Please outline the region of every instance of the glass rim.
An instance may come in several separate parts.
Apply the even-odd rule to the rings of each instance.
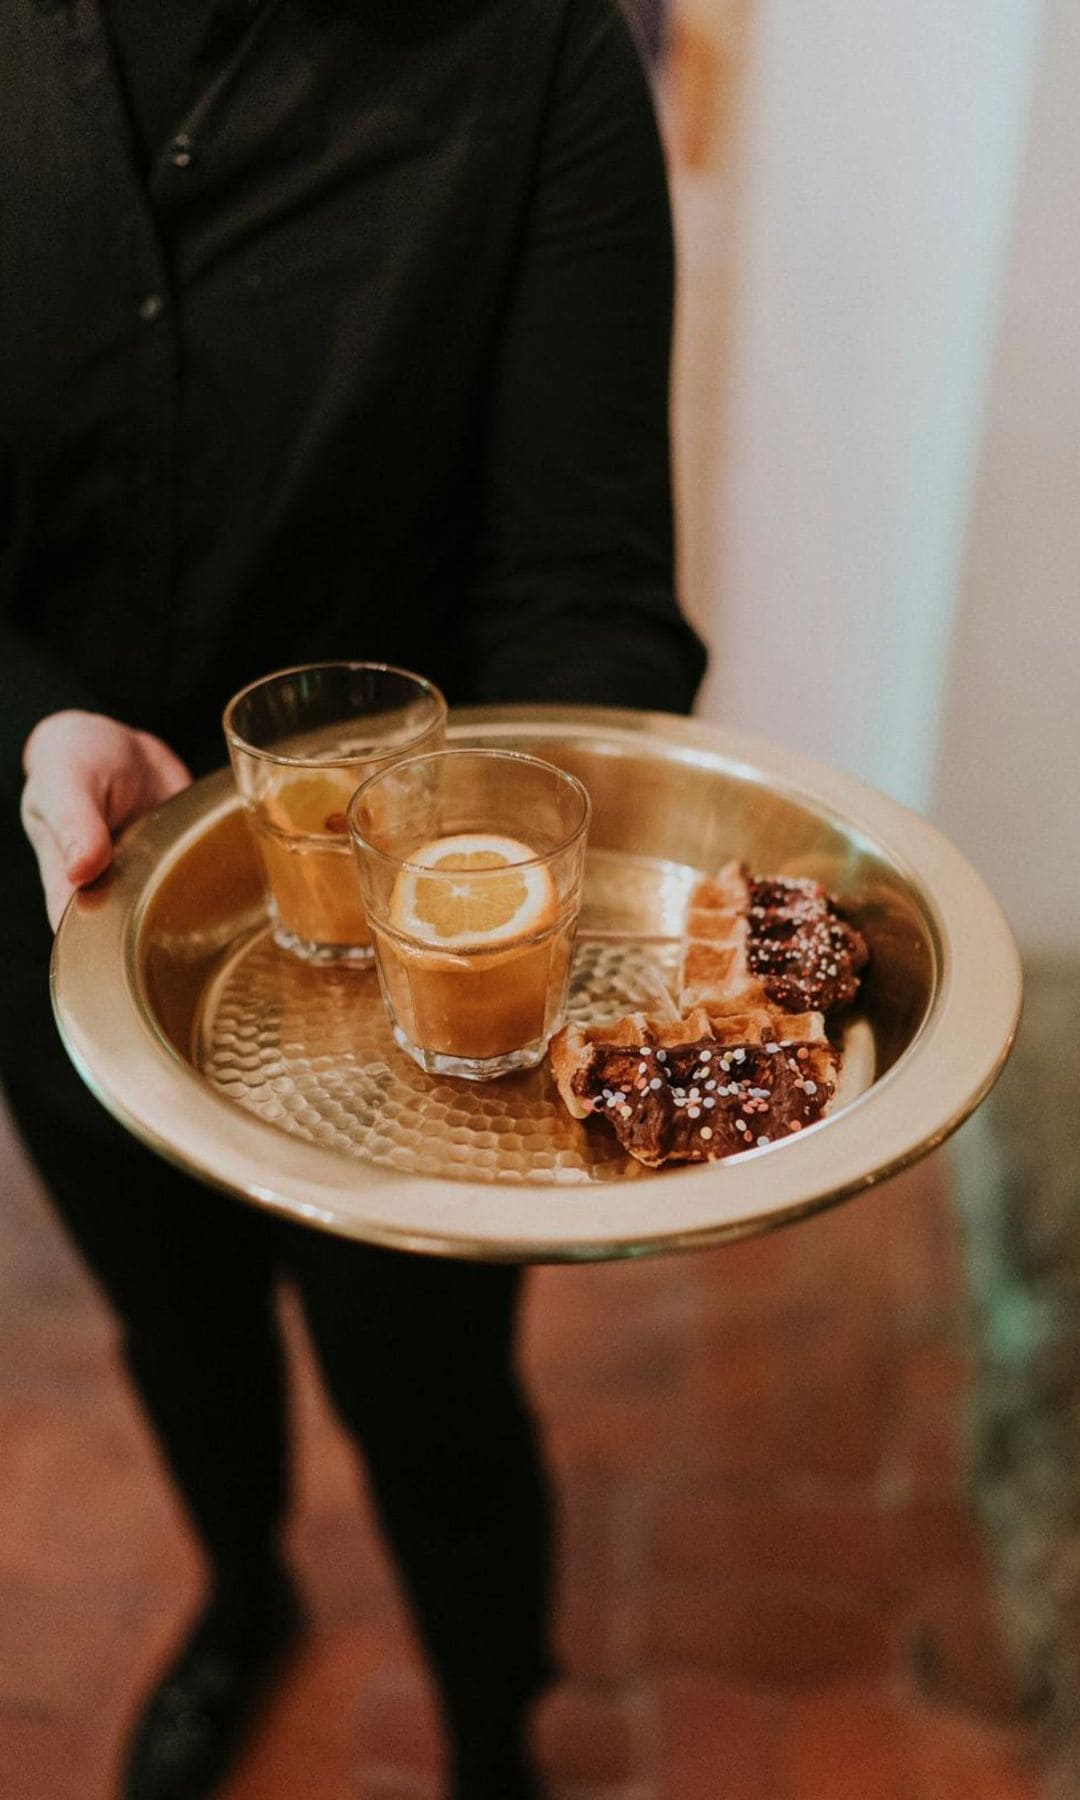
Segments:
[[[222,715],[222,728],[229,748],[240,750],[253,757],[285,767],[310,768],[334,766],[347,767],[357,758],[327,758],[323,763],[258,746],[242,736],[233,725],[232,716],[241,703],[257,690],[279,680],[320,670],[355,672],[366,671],[400,676],[435,699],[437,706],[436,716],[418,739],[419,743],[433,731],[446,725],[449,709],[445,696],[434,682],[412,670],[386,662],[338,659],[289,666],[255,679],[236,692],[225,705]],[[356,766],[398,760],[392,751],[389,755],[360,758]]]
[[[469,870],[470,880],[505,877],[507,870],[524,870],[544,866],[573,847],[587,831],[591,820],[592,804],[588,791],[577,777],[542,758],[522,752],[490,747],[451,746],[445,749],[398,759],[389,767],[372,773],[352,795],[346,809],[346,817],[350,838],[366,852],[396,869],[424,875],[438,874],[428,866],[383,850],[369,840],[356,824],[355,815],[367,789],[391,774],[396,775],[412,766],[468,757],[530,765],[554,774],[580,797],[583,807],[581,820],[574,830],[547,852],[485,870]]]

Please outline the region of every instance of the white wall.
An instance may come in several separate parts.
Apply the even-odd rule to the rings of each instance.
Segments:
[[[854,770],[916,805],[929,799],[954,600],[965,550],[1015,176],[1023,146],[1040,4],[1032,0],[759,0],[752,22],[736,198],[735,317],[718,399],[724,437],[707,515],[690,517],[689,604],[712,640],[715,660],[701,708],[709,716],[765,733]]]
[[[946,695],[934,811],[936,818],[990,880],[1026,948],[1080,954],[1080,7],[1075,0],[1049,0],[1030,133],[1016,207],[984,446]]]

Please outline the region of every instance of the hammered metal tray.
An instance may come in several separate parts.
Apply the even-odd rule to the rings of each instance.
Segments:
[[[73,902],[59,931],[52,974],[57,1018],[72,1057],[99,1098],[134,1132],[190,1172],[265,1207],[338,1233],[411,1249],[479,1259],[556,1260],[612,1257],[712,1243],[793,1219],[887,1177],[939,1143],[985,1095],[1009,1051],[1020,1005],[1016,949],[995,903],[967,863],[926,823],[858,782],[777,748],[684,719],[594,709],[502,708],[456,715],[451,741],[528,749],[573,771],[591,790],[594,814],[570,1004],[572,1016],[592,1022],[636,1010],[668,1015],[685,896],[698,873],[739,855],[764,872],[814,875],[843,897],[869,940],[873,962],[857,1010],[845,1021],[843,1081],[825,1120],[791,1140],[704,1166],[651,1172],[624,1156],[601,1122],[576,1123],[562,1109],[547,1068],[484,1085],[427,1077],[393,1044],[372,970],[310,968],[279,950],[269,937],[255,857],[229,774],[210,777],[136,826],[121,843],[111,874]]]

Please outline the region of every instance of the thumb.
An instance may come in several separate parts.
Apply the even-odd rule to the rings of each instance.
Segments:
[[[40,816],[56,844],[68,879],[77,887],[91,882],[107,868],[112,859],[113,848],[111,832],[91,792],[76,787],[67,791],[62,799],[56,798]]]

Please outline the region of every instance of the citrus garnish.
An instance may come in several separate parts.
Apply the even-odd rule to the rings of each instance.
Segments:
[[[321,835],[344,835],[347,828],[345,813],[350,798],[358,783],[358,776],[351,771],[342,769],[291,775],[265,797],[263,804],[268,819],[282,831]]]
[[[411,867],[399,873],[391,898],[391,919],[400,930],[425,942],[446,947],[472,947],[516,940],[548,925],[556,909],[555,888],[547,868],[535,862],[536,852],[523,842],[496,834],[462,833],[432,841],[409,855]],[[421,874],[416,866],[431,871],[430,875]]]

